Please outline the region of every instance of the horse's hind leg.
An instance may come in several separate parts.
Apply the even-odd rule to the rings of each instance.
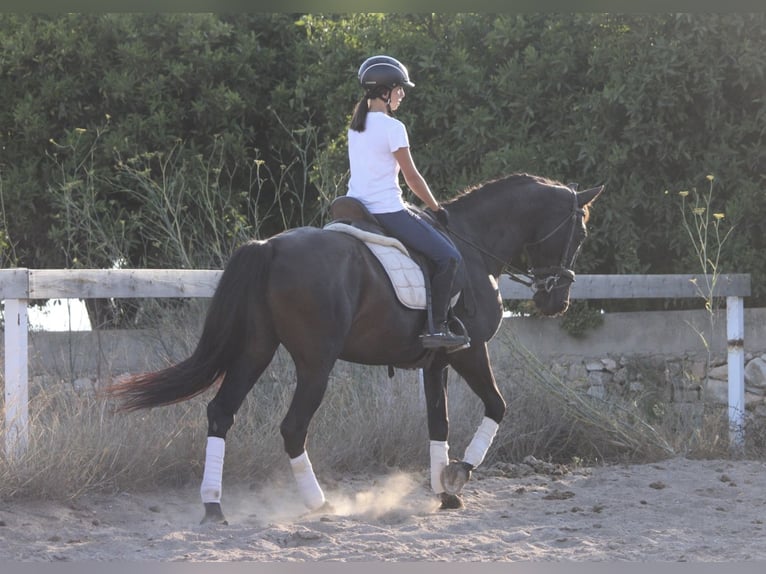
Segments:
[[[235,415],[248,393],[270,362],[279,344],[275,341],[268,344],[261,342],[260,347],[256,352],[245,353],[228,369],[217,393],[207,406],[208,430],[204,471],[200,492],[205,511],[205,515],[202,522],[213,522],[226,523],[221,507],[223,463],[224,459],[226,434],[233,424]]]
[[[447,362],[442,360],[437,360],[424,370],[424,389],[426,401],[428,419],[430,462],[431,486],[433,491],[441,501],[440,509],[458,509],[463,507],[463,502],[459,495],[459,489],[453,489],[450,480],[450,469],[448,437],[449,432],[447,385]]]
[[[311,510],[316,510],[322,507],[326,501],[325,496],[317,480],[305,446],[309,423],[320,404],[325,393],[332,364],[308,365],[296,361],[297,385],[288,411],[280,426],[286,452],[290,458],[291,468],[304,504]]]
[[[449,462],[448,451],[448,414],[447,391],[447,370],[446,363],[434,363],[423,371],[424,392],[426,401],[429,441],[431,480],[432,491],[442,500],[442,508],[456,508],[460,506],[460,499],[446,500],[448,496],[442,483],[442,475]]]

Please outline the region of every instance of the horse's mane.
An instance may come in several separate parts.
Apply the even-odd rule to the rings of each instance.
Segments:
[[[457,195],[443,203],[447,206],[452,203],[459,200],[466,200],[474,192],[480,189],[485,189],[489,192],[494,189],[499,192],[506,189],[509,186],[520,185],[526,183],[531,183],[545,186],[560,187],[567,187],[564,183],[544,177],[533,175],[526,173],[514,173],[508,175],[493,179],[488,180],[471,186],[460,191]],[[589,217],[589,205],[584,206],[584,221],[587,222]]]
[[[493,179],[487,180],[471,186],[462,190],[452,199],[448,203],[470,194],[479,189],[496,186],[498,184],[511,184],[524,181],[531,183],[536,183],[546,185],[561,186],[561,183],[541,176],[537,176],[525,173],[515,173]]]

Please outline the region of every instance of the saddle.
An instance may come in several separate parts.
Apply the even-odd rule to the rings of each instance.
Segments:
[[[385,235],[384,231],[373,214],[372,215],[362,202],[352,197],[344,196],[339,196],[334,199],[330,206],[330,214],[332,221],[339,222],[343,222],[367,231],[380,234]]]
[[[428,316],[428,323],[431,324],[430,270],[430,261],[420,253],[410,253],[399,240],[387,234],[373,214],[357,199],[346,196],[338,196],[330,205],[331,222],[325,225],[324,229],[346,233],[356,237],[364,242],[367,247],[379,260],[389,277],[400,302],[412,309],[426,309]],[[462,332],[466,333],[465,325],[450,311],[453,320],[458,323]],[[450,304],[451,309],[457,302],[462,294],[458,292],[453,297]],[[393,367],[389,366],[389,376],[393,376]],[[427,215],[434,222],[433,218]]]
[[[335,199],[330,207],[331,222],[324,226],[324,229],[348,234],[362,241],[379,261],[387,274],[401,303],[410,309],[427,309],[430,271],[428,259],[417,253],[412,253],[397,239],[386,234],[376,219],[361,202],[353,198],[342,196]]]

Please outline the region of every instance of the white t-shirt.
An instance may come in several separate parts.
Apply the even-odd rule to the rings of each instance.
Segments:
[[[348,150],[350,169],[350,177],[347,195],[360,200],[372,214],[400,211],[405,208],[402,197],[402,191],[399,185],[399,166],[393,154],[398,149],[409,146],[408,136],[406,128],[402,122],[382,112],[367,112],[365,131],[348,130]]]

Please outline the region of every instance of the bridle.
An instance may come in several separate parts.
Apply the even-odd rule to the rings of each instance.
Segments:
[[[539,245],[551,237],[569,221],[570,225],[568,238],[557,266],[534,268],[530,270],[534,287],[536,291],[543,289],[547,294],[555,289],[565,287],[575,281],[575,273],[573,269],[579,250],[575,250],[570,257],[567,257],[572,244],[579,219],[584,218],[585,210],[578,206],[577,195],[573,192],[573,205],[570,214],[564,219],[551,231],[542,238],[533,242],[525,244],[525,248],[531,245]],[[561,279],[567,279],[568,283],[562,285],[558,284]],[[524,284],[530,285],[525,279]],[[511,274],[511,279],[515,279]]]
[[[511,280],[525,285],[536,291],[542,291],[549,293],[558,288],[564,288],[575,281],[574,265],[579,249],[569,257],[568,256],[579,221],[585,214],[585,210],[578,205],[577,195],[573,190],[572,195],[573,202],[571,212],[549,232],[541,238],[529,243],[525,243],[524,247],[542,244],[553,236],[566,225],[570,225],[568,238],[559,261],[558,265],[543,267],[533,267],[526,272],[518,269],[506,261],[489,252],[478,245],[449,229],[451,235],[501,264],[501,273],[506,272]],[[563,279],[569,281],[565,283],[560,283]]]

